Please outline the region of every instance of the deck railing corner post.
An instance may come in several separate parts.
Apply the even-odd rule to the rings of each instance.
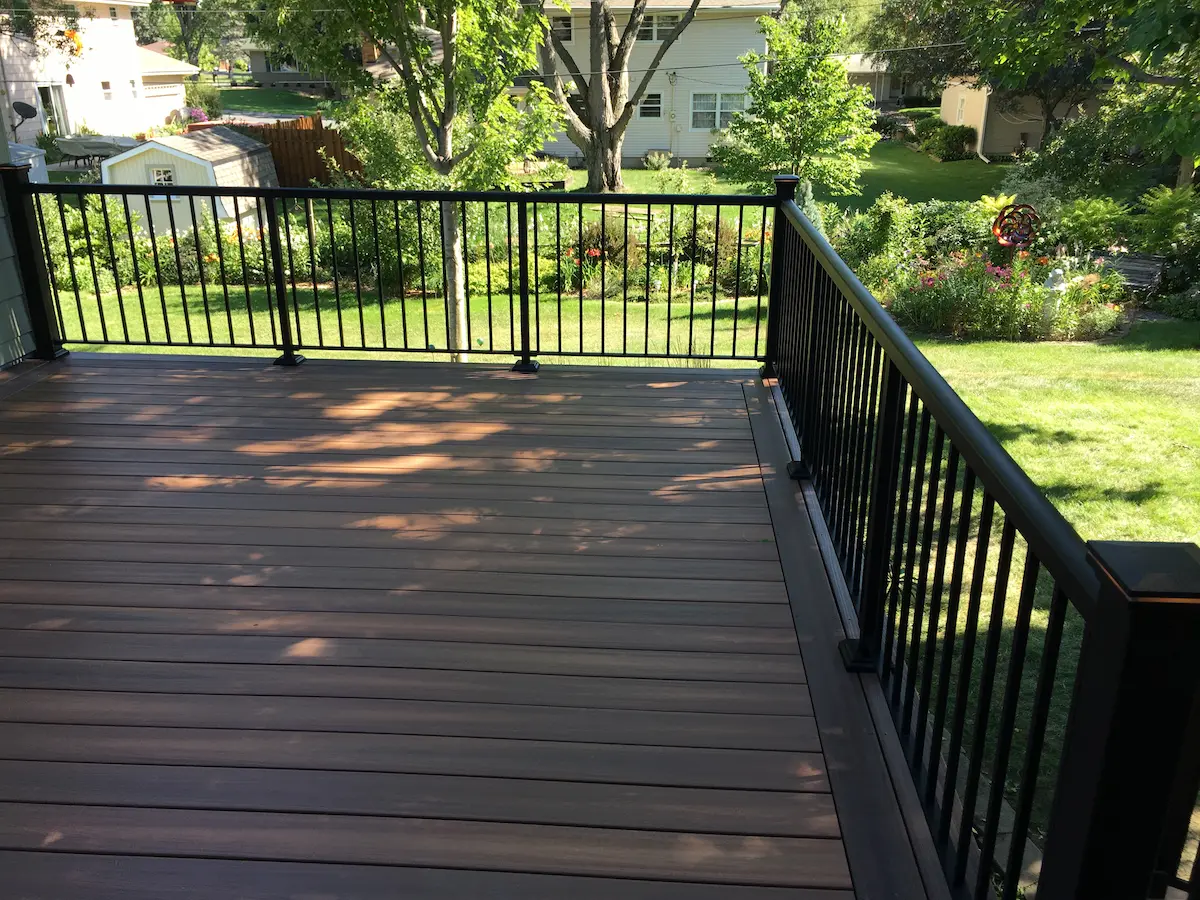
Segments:
[[[800,180],[798,176],[787,174],[779,174],[774,179],[775,192],[773,200],[774,220],[771,238],[771,263],[768,288],[767,331],[760,373],[762,377],[775,377],[778,373],[777,362],[778,358],[779,322],[783,292],[782,291],[785,274],[784,245],[784,231],[786,223],[781,211],[785,203],[794,202]]]
[[[284,264],[277,205],[280,201],[274,196],[267,196],[264,203],[266,215],[273,281],[273,287],[276,299],[276,311],[278,315],[281,356],[274,361],[275,365],[293,367],[305,363],[305,357],[297,353],[292,331],[290,315],[288,309],[288,298],[284,272]]]
[[[27,309],[34,345],[31,357],[44,360],[53,360],[66,356],[55,311],[53,290],[40,241],[35,195],[29,190],[29,165],[2,165],[0,169],[0,201],[6,204],[12,239],[13,260],[17,270]]]
[[[857,638],[843,640],[838,646],[847,671],[876,672],[881,659],[896,508],[901,452],[906,384],[895,364],[888,360],[884,364],[871,468],[872,475],[867,518],[861,588],[857,601],[857,614],[860,632]]]
[[[532,352],[529,271],[529,236],[528,201],[522,197],[517,200],[518,226],[518,273],[519,281],[520,343],[519,358],[512,368],[515,373],[534,374],[540,369],[540,363],[532,358]]]
[[[1161,889],[1178,864],[1198,788],[1196,717],[1200,710],[1200,547],[1187,543],[1090,542],[1089,561],[1101,579],[1096,602],[1087,616],[1046,841],[1038,894],[1042,900],[1074,900],[1082,897],[1147,898],[1156,882]],[[1185,810],[1183,836],[1173,848],[1171,820]]]

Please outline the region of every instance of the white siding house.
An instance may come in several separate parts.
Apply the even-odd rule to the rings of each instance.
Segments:
[[[184,77],[199,71],[193,66],[138,47],[132,21],[132,8],[148,5],[149,0],[114,0],[98,4],[77,4],[79,17],[78,34],[82,45],[78,55],[68,55],[56,49],[37,48],[25,37],[0,34],[0,81],[6,94],[0,98],[0,116],[11,140],[13,136],[12,102],[20,100],[36,108],[40,115],[16,128],[16,141],[32,144],[38,133],[71,134],[83,126],[102,134],[133,134],[164,122],[169,113],[183,105]]]
[[[623,150],[624,164],[637,167],[650,150],[668,151],[676,158],[703,164],[718,130],[746,104],[747,75],[737,58],[752,50],[766,52],[765,37],[758,31],[757,18],[777,11],[780,4],[759,0],[702,0],[694,19],[666,53],[627,129]],[[646,19],[630,60],[630,90],[635,89],[659,48],[661,39],[668,34],[689,6],[679,0],[649,0]],[[571,15],[549,5],[546,13],[583,73],[593,72],[589,51],[589,3],[573,0]],[[563,133],[545,146],[546,153],[579,163],[582,154]],[[631,5],[630,0],[612,0],[619,28],[623,28]],[[567,67],[560,61],[560,70],[566,78]]]

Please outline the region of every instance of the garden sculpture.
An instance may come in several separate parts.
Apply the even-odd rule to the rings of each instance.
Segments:
[[[1034,241],[1040,219],[1035,209],[1027,204],[1009,204],[1000,211],[992,224],[992,232],[1001,246],[1019,250],[1028,248]]]

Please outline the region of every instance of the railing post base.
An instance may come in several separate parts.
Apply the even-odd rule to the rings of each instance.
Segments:
[[[800,460],[793,460],[786,465],[786,473],[789,479],[797,481],[811,480],[811,473],[806,463]]]
[[[847,638],[839,642],[838,650],[846,670],[853,673],[869,673],[876,672],[878,666],[877,655],[867,652],[861,641],[855,638]]]
[[[285,353],[273,361],[273,365],[289,367],[295,367],[304,363],[307,359],[302,355],[289,352]]]
[[[759,375],[760,379],[776,378],[777,376],[776,366],[771,362],[766,362],[759,368]],[[768,318],[768,325],[770,320]]]
[[[540,363],[535,360],[523,360],[516,363],[512,366],[511,371],[524,374],[536,374],[540,368]]]

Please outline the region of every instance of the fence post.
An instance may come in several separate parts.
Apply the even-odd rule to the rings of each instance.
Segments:
[[[521,199],[517,201],[518,213],[519,295],[520,321],[520,358],[511,371],[530,374],[535,373],[540,369],[540,363],[531,358],[528,255],[529,251],[528,230],[528,215],[527,200]]]
[[[274,289],[279,320],[280,348],[284,354],[274,361],[274,365],[289,366],[297,366],[306,361],[304,357],[296,353],[288,310],[287,292],[284,276],[283,258],[277,207],[278,199],[272,196],[266,198],[265,202]]]
[[[34,195],[29,191],[28,166],[7,166],[0,166],[0,183],[4,200],[7,204],[13,245],[13,261],[17,269],[28,311],[34,342],[33,358],[52,361],[68,354],[63,347],[57,318],[54,308],[53,292],[38,236],[39,232]]]
[[[881,654],[896,510],[903,424],[905,383],[894,363],[887,359],[883,371],[876,437],[872,461],[872,480],[870,493],[861,590],[858,603],[859,638],[842,640],[839,650],[847,670],[861,672],[877,671]]]
[[[763,362],[760,374],[764,377],[776,375],[779,332],[779,320],[784,276],[783,241],[784,228],[788,226],[782,212],[783,203],[794,201],[800,180],[797,175],[776,175],[774,180],[775,188],[774,217],[772,239],[772,253],[768,299],[767,330]]]
[[[1090,542],[1088,559],[1100,577],[1101,587],[1095,606],[1087,616],[1038,888],[1039,900],[1075,900],[1079,898],[1145,899],[1154,879],[1164,822],[1178,805],[1172,796],[1181,767],[1189,767],[1187,740],[1200,686],[1200,546],[1174,543]],[[1194,803],[1196,784],[1190,784],[1187,805]]]

